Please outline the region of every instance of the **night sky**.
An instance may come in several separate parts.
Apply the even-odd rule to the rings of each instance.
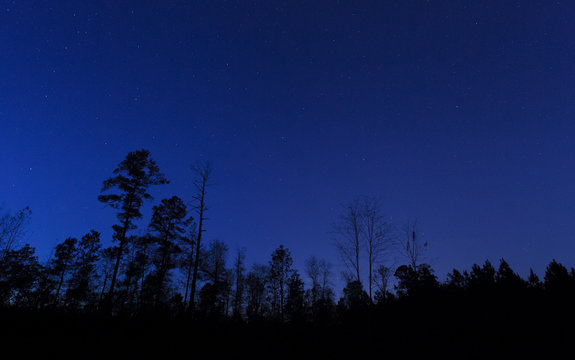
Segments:
[[[540,276],[551,259],[575,266],[575,21],[575,4],[569,1],[380,1],[376,2],[296,1],[225,2],[215,1],[0,1],[0,204],[5,212],[30,206],[34,213],[24,241],[36,246],[41,259],[68,236],[80,237],[92,228],[100,231],[109,246],[116,213],[96,200],[103,182],[131,150],[147,149],[172,184],[152,189],[155,202],[146,204],[139,232],[145,231],[153,203],[176,194],[190,203],[193,194],[191,164],[203,159],[213,161],[215,185],[208,190],[207,240],[223,239],[233,252],[239,245],[247,248],[248,262],[267,262],[272,251],[281,243],[289,248],[299,269],[311,254],[339,264],[330,233],[343,204],[362,194],[381,196],[386,214],[399,228],[408,219],[417,217],[429,247],[428,259],[441,279],[453,268],[466,269],[489,258],[496,265],[502,256],[524,277],[531,266]],[[402,263],[392,257],[387,264]]]

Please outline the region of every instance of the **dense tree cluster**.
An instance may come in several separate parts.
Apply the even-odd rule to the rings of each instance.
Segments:
[[[211,169],[207,163],[195,167],[197,193],[191,206],[176,195],[162,200],[152,206],[152,214],[144,235],[136,235],[136,220],[142,217],[142,206],[151,198],[149,187],[168,183],[146,150],[130,153],[119,165],[111,178],[105,180],[99,199],[117,211],[118,224],[113,225],[113,246],[103,247],[100,232],[93,230],[79,238],[69,237],[56,246],[50,258],[44,262],[39,261],[32,246],[20,242],[32,214],[29,208],[0,216],[0,306],[2,311],[65,312],[81,315],[99,314],[132,318],[160,314],[165,318],[192,318],[201,321],[253,324],[266,323],[346,326],[351,329],[358,324],[365,326],[377,319],[378,324],[403,324],[432,317],[425,321],[442,321],[434,317],[431,307],[450,312],[446,317],[457,323],[455,312],[486,314],[483,309],[499,316],[510,316],[515,313],[519,322],[523,313],[542,306],[566,306],[575,299],[575,269],[569,269],[554,260],[548,265],[542,280],[532,271],[527,279],[522,279],[502,258],[497,268],[488,261],[465,270],[453,269],[442,283],[422,257],[427,244],[421,242],[415,221],[404,227],[404,236],[392,236],[389,224],[384,220],[377,200],[365,197],[349,205],[336,227],[337,246],[347,267],[347,283],[339,300],[335,297],[333,268],[328,261],[313,256],[306,260],[303,276],[294,267],[290,250],[281,244],[273,251],[267,264],[246,264],[246,249],[237,249],[232,257],[225,242],[217,240],[207,242],[201,237],[205,230],[206,195]],[[394,249],[405,256],[405,263],[393,269],[384,264],[382,255]],[[368,271],[366,292],[362,281],[361,259],[365,254]],[[387,327],[382,327],[378,333],[391,336]],[[394,292],[390,286],[392,275],[395,279]]]

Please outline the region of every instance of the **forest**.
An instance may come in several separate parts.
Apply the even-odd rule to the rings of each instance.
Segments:
[[[210,163],[200,163],[193,167],[195,173],[193,207],[177,196],[154,201],[149,189],[169,183],[146,149],[129,153],[103,184],[97,199],[116,214],[112,245],[105,248],[100,232],[93,230],[79,238],[69,237],[55,247],[47,261],[40,261],[33,246],[21,243],[32,215],[30,207],[0,216],[0,317],[6,346],[27,346],[27,351],[79,354],[86,358],[102,356],[124,358],[170,358],[183,353],[188,357],[244,354],[337,357],[345,354],[424,358],[436,354],[473,357],[483,354],[531,355],[565,347],[573,337],[575,270],[555,261],[549,262],[542,280],[532,271],[526,280],[519,276],[503,258],[497,263],[474,264],[468,269],[453,269],[442,282],[424,258],[427,243],[421,241],[416,221],[397,231],[383,218],[377,198],[361,197],[346,206],[334,227],[335,244],[345,269],[346,284],[338,299],[334,288],[335,268],[328,260],[312,256],[305,260],[305,269],[295,269],[289,248],[279,244],[266,263],[246,264],[246,248],[230,250],[225,242],[219,240],[207,241],[204,235],[209,227],[206,218],[212,171]],[[153,209],[144,235],[134,235],[145,206]],[[395,268],[385,265],[384,260],[392,251],[400,254],[406,261]]]

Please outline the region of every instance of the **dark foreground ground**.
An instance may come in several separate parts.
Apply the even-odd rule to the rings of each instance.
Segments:
[[[557,299],[525,300],[514,298],[503,301],[444,299],[439,303],[416,301],[398,303],[341,314],[338,319],[321,325],[307,323],[282,325],[270,322],[240,323],[227,320],[192,320],[188,318],[143,317],[133,318],[113,318],[105,316],[7,310],[0,311],[2,352],[15,354],[7,357],[0,355],[1,359],[52,358],[96,359],[156,359],[257,358],[348,358],[353,359],[376,358],[404,359],[453,358],[551,358],[563,351],[568,351],[564,356],[571,357],[575,348],[574,303]]]

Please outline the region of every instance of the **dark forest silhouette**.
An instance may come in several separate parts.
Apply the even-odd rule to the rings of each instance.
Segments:
[[[194,166],[196,192],[190,205],[176,195],[153,203],[148,189],[168,182],[146,149],[130,153],[104,182],[98,200],[110,206],[117,214],[112,247],[102,247],[100,232],[92,230],[79,239],[71,237],[58,244],[47,261],[41,263],[30,244],[19,245],[31,216],[29,207],[0,217],[0,311],[3,329],[16,334],[21,330],[29,337],[37,335],[49,341],[82,334],[82,340],[67,346],[79,347],[83,344],[117,345],[128,339],[138,344],[135,348],[124,344],[127,352],[169,352],[165,344],[174,343],[180,351],[211,354],[242,352],[240,346],[254,346],[271,351],[281,347],[286,354],[312,348],[316,355],[337,355],[349,351],[359,354],[365,351],[407,356],[425,356],[436,352],[460,354],[465,357],[487,351],[505,351],[528,354],[568,342],[572,333],[575,298],[575,271],[555,261],[549,262],[542,280],[532,271],[527,279],[521,278],[503,258],[496,266],[488,261],[465,270],[452,269],[444,282],[439,281],[431,266],[423,261],[423,252],[428,245],[420,241],[415,221],[406,225],[400,235],[393,236],[390,224],[383,219],[377,199],[364,197],[347,206],[335,228],[336,243],[346,267],[347,284],[340,299],[335,297],[333,268],[327,260],[310,257],[301,273],[294,266],[289,249],[279,244],[265,264],[245,264],[246,249],[237,249],[233,254],[222,240],[205,241],[211,167],[205,163]],[[136,235],[136,220],[142,218],[141,207],[152,205],[152,214],[144,235]],[[383,264],[384,254],[396,250],[407,260],[394,269]],[[367,279],[362,279],[360,268],[365,253],[369,270]],[[393,292],[390,288],[391,276],[397,280]],[[311,286],[306,288],[304,278]]]

